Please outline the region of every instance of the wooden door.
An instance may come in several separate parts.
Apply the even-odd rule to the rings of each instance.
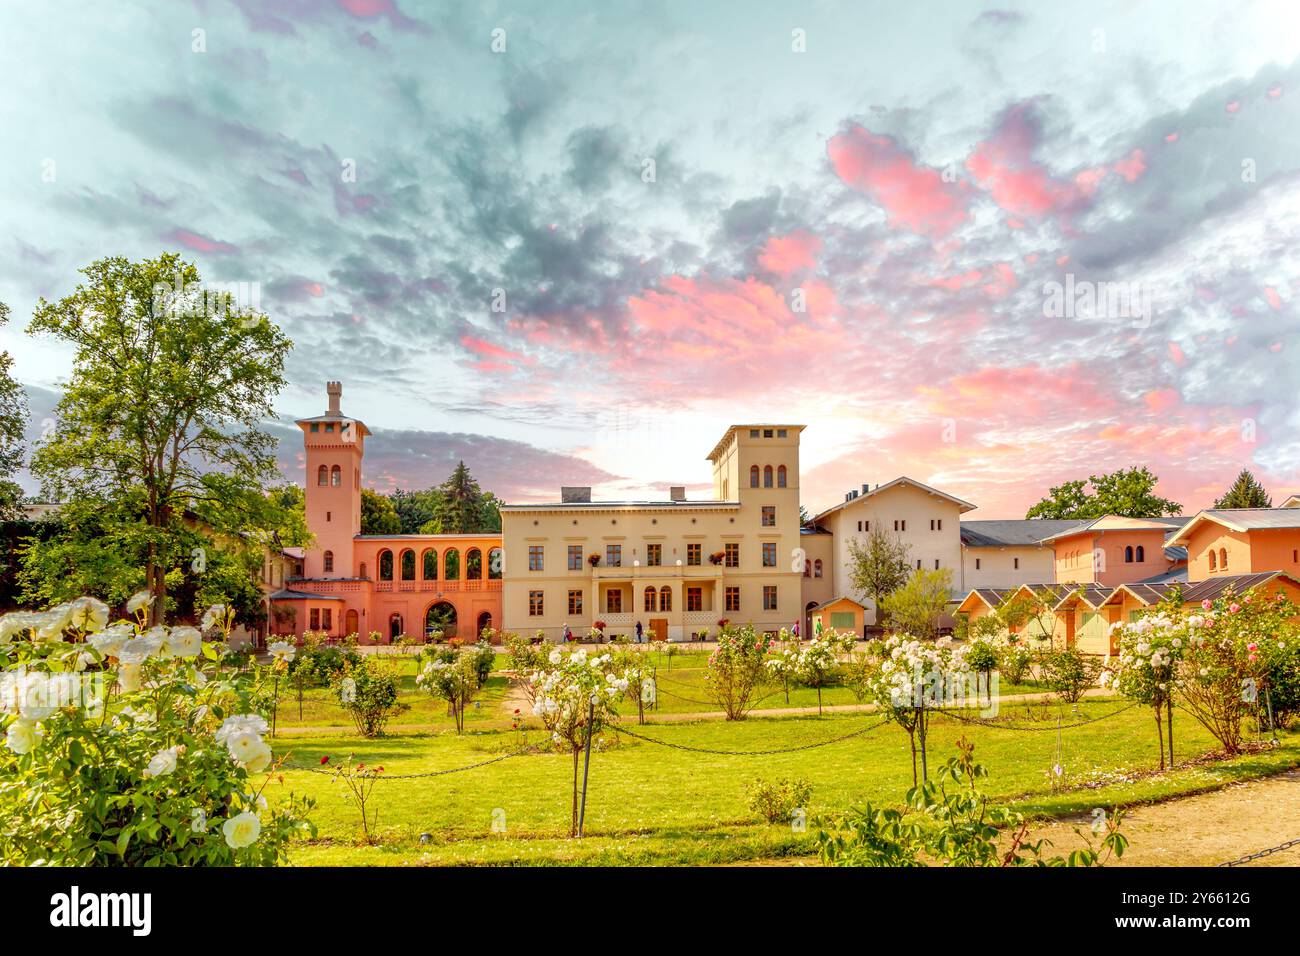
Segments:
[[[668,623],[667,619],[658,618],[649,620],[649,629],[652,635],[651,639],[663,641],[667,639],[667,633]]]

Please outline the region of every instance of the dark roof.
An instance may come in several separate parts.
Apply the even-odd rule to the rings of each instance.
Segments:
[[[1058,520],[1054,519],[1009,519],[1005,520],[984,520],[960,521],[961,544],[968,547],[999,547],[1040,545],[1043,539],[1086,523],[1083,519]]]
[[[1163,553],[1168,560],[1179,562],[1186,562],[1188,559],[1188,553],[1186,547],[1170,545],[1163,548]]]
[[[287,589],[283,589],[273,593],[268,597],[272,601],[299,600],[326,600],[343,601],[342,596],[306,592]]]
[[[1198,602],[1208,599],[1212,600],[1220,596],[1226,589],[1231,588],[1234,593],[1241,595],[1280,576],[1300,586],[1300,582],[1290,575],[1279,571],[1269,571],[1250,574],[1220,576],[1184,586],[1181,593],[1183,602]]]
[[[1096,584],[1076,585],[1067,584],[1063,594],[1056,605],[1057,609],[1076,596],[1092,607],[1100,607],[1107,597],[1113,592],[1114,588]]]
[[[1171,569],[1138,582],[1144,585],[1156,585],[1170,583],[1187,582],[1188,578],[1188,569],[1184,566],[1177,568]]]
[[[818,525],[813,524],[800,527],[800,534],[817,535],[828,535],[832,533],[830,531]]]

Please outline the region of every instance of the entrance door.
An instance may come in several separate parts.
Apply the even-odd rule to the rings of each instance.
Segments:
[[[649,619],[649,629],[651,633],[651,639],[663,641],[667,639],[668,622],[666,618]]]
[[[359,630],[358,615],[356,609],[350,609],[346,612],[345,631],[345,636],[350,635],[357,635]]]

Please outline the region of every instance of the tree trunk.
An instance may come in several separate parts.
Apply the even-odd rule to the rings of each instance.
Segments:
[[[570,837],[576,837],[578,828],[578,788],[579,750],[575,748],[572,753],[573,761],[573,780],[571,814],[571,822]]]
[[[822,708],[822,692],[821,687],[819,684],[817,687],[818,703],[818,708],[819,716],[822,716],[823,711]]]
[[[1165,770],[1165,739],[1162,730],[1161,706],[1158,702],[1154,708],[1157,733],[1160,744],[1160,770]]]
[[[915,733],[915,729],[909,729],[909,736],[911,748],[912,767],[913,777],[913,786],[916,787],[918,783],[917,766],[917,751]]]
[[[1171,770],[1174,766],[1173,720],[1173,710],[1172,697],[1166,703],[1166,718],[1168,734],[1168,745],[1169,763]]]

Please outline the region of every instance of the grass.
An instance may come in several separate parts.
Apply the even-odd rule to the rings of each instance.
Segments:
[[[550,752],[520,756],[459,774],[379,783],[378,846],[361,845],[359,820],[342,787],[323,774],[293,769],[266,790],[272,800],[290,790],[315,797],[319,839],[294,848],[291,861],[298,865],[605,864],[705,864],[811,856],[812,836],[762,824],[746,807],[745,789],[754,777],[804,777],[814,785],[809,817],[866,801],[897,806],[912,780],[906,734],[889,724],[869,734],[817,749],[759,757],[691,753],[606,733],[592,757],[586,840],[566,838],[572,765],[569,756]],[[1154,767],[1158,756],[1150,713],[1139,707],[1114,717],[1062,732],[1059,752],[1054,719],[1037,721],[1046,730],[1021,731],[962,724],[943,716],[933,720],[930,751],[932,768],[954,753],[958,737],[976,742],[976,759],[990,769],[987,792],[1037,817],[1083,813],[1096,806],[1133,805],[1193,793],[1300,765],[1300,733],[1285,733],[1280,748],[1227,761],[1184,767],[1158,776],[1125,777]],[[394,735],[379,739],[318,735],[280,738],[275,748],[295,765],[316,766],[321,757],[341,758],[349,754],[392,775],[458,767],[516,747],[521,737],[511,730],[472,730],[461,737],[449,732]],[[724,750],[770,749],[828,740],[877,722],[873,714],[830,714],[824,716],[754,717],[744,722],[682,721],[628,728],[674,744]],[[1215,741],[1186,717],[1176,726],[1181,760],[1211,751]],[[1083,716],[1098,716],[1124,706],[1113,699],[1090,699],[1079,705]],[[1015,705],[1004,718],[1026,725],[1043,707]],[[1059,762],[1068,788],[1053,790],[1051,768]],[[505,812],[506,833],[491,833],[493,810]],[[535,728],[525,733],[536,743],[543,735]]]

